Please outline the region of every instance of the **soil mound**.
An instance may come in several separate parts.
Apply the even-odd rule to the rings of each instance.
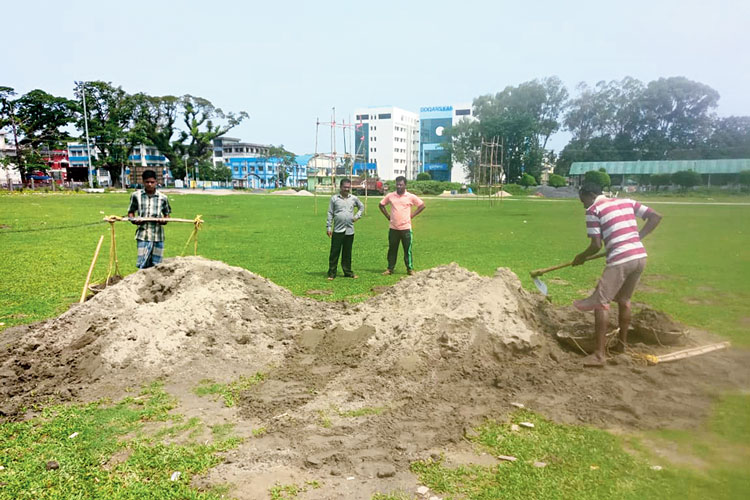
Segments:
[[[260,371],[266,374],[265,381],[240,394],[239,417],[269,431],[241,451],[244,471],[262,471],[271,464],[370,475],[424,456],[428,450],[460,441],[466,429],[487,417],[502,418],[516,401],[559,422],[648,428],[689,426],[702,417],[720,388],[747,387],[750,383],[750,356],[742,351],[724,351],[651,367],[638,358],[619,354],[602,369],[583,369],[580,353],[561,347],[554,338],[557,331],[591,331],[593,319],[569,308],[553,308],[541,295],[525,291],[515,273],[500,267],[492,277],[483,277],[453,264],[419,272],[360,304],[326,303],[300,297],[249,271],[197,257],[169,259],[157,267],[135,273],[58,317],[42,323],[8,330],[0,337],[0,411],[8,418],[17,418],[21,406],[51,396],[62,400],[117,396],[127,387],[137,387],[158,377],[194,386],[207,377],[223,383]],[[684,328],[654,311],[643,315],[647,324],[672,330]],[[655,354],[670,348],[656,345],[649,348]]]

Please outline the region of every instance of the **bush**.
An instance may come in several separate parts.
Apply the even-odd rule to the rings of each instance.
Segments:
[[[584,177],[584,183],[594,183],[598,185],[603,189],[608,187],[611,185],[611,181],[610,177],[606,172],[602,171],[592,171],[585,172]]]
[[[565,187],[567,184],[566,180],[563,176],[555,174],[551,174],[549,177],[548,181],[548,185],[552,187],[558,188],[559,187]]]
[[[416,180],[419,181],[427,181],[431,180],[431,175],[428,173],[430,172],[420,172],[417,176]]]
[[[672,174],[671,179],[674,184],[676,184],[685,190],[692,187],[702,184],[702,180],[701,175],[696,172],[692,170],[687,170],[685,171],[679,171]]]
[[[656,187],[657,192],[660,186],[669,186],[672,182],[672,178],[671,174],[665,174],[652,174],[648,180],[650,185]]]
[[[443,193],[443,191],[458,191],[462,189],[462,185],[459,183],[453,183],[445,181],[423,180],[407,181],[407,191],[419,195],[438,195]],[[390,192],[395,192],[395,180],[385,181],[389,193]]]
[[[740,171],[738,178],[739,182],[742,187],[750,187],[750,170]]]
[[[538,185],[537,184],[535,177],[527,173],[524,173],[520,180],[520,185],[527,187],[534,186]]]

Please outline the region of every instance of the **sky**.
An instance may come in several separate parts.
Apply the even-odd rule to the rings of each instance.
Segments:
[[[437,0],[285,1],[244,2],[232,0],[167,2],[162,0],[118,2],[85,0],[53,1],[29,0],[2,7],[4,51],[0,59],[0,85],[13,87],[20,95],[36,88],[72,99],[75,80],[105,80],[131,93],[144,92],[153,95],[193,95],[203,97],[225,111],[246,111],[251,117],[228,134],[248,142],[281,145],[298,154],[315,152],[316,120],[329,121],[334,106],[338,117],[352,119],[356,108],[391,104],[417,113],[420,107],[463,103],[536,78],[558,76],[573,95],[578,82],[592,84],[631,76],[646,82],[663,77],[682,76],[711,86],[720,93],[718,115],[750,115],[750,3],[746,0],[683,0],[575,1]],[[318,151],[330,151],[330,130],[320,127]],[[549,144],[559,151],[567,143],[568,135],[560,132]]]

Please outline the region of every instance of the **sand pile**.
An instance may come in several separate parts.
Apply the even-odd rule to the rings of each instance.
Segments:
[[[137,387],[149,379],[183,373],[187,370],[210,374],[246,365],[248,359],[262,358],[271,363],[283,354],[274,347],[305,325],[296,318],[313,317],[327,305],[293,296],[290,292],[251,272],[197,257],[170,259],[158,267],[130,275],[115,286],[109,287],[83,304],[74,306],[59,317],[39,324],[7,330],[0,341],[3,352],[0,358],[4,396],[19,396],[22,401],[31,389],[36,395],[82,396],[91,385],[95,396],[112,387]],[[8,402],[0,411],[7,414],[17,405]]]
[[[117,397],[127,386],[136,388],[160,376],[191,388],[207,377],[223,383],[261,370],[267,380],[240,395],[239,414],[248,428],[265,426],[269,436],[255,439],[239,461],[245,472],[263,470],[272,464],[304,468],[330,468],[332,472],[373,475],[385,467],[423,457],[426,450],[461,441],[464,430],[488,417],[501,418],[515,401],[561,422],[648,428],[689,426],[704,415],[721,388],[750,386],[750,357],[742,351],[725,351],[653,367],[623,354],[601,369],[583,369],[580,354],[563,348],[553,339],[556,331],[590,328],[593,319],[571,309],[551,307],[539,294],[525,291],[514,273],[501,267],[493,277],[483,277],[453,264],[420,272],[360,304],[324,303],[300,297],[248,271],[199,257],[169,259],[158,267],[133,274],[85,303],[47,322],[4,331],[0,345],[0,412],[13,419],[22,405],[51,396],[63,400],[74,398]],[[347,412],[377,410],[373,415],[353,419]],[[660,315],[643,314],[649,324],[660,325]]]

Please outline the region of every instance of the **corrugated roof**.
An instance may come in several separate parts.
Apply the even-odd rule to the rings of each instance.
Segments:
[[[689,170],[693,170],[701,174],[733,174],[746,170],[750,170],[750,159],[720,159],[716,160],[681,160],[659,161],[626,161],[604,162],[573,162],[570,170],[569,175],[580,175],[592,170],[598,170],[603,167],[608,174],[624,174],[628,175],[645,174],[661,174]]]

